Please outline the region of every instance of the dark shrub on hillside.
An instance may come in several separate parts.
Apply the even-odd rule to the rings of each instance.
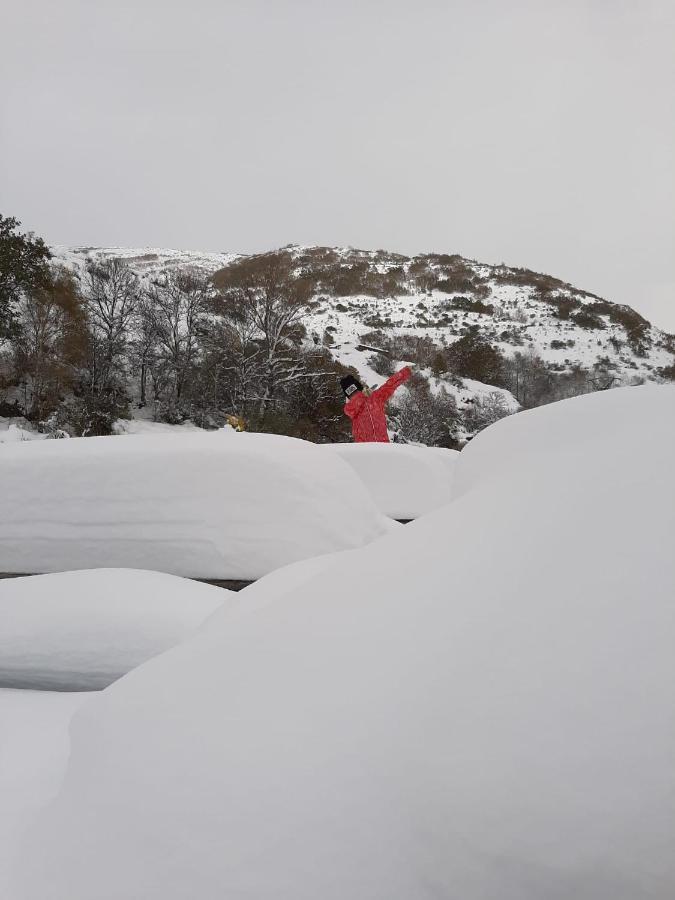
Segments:
[[[441,352],[441,348],[430,337],[413,335],[389,335],[377,330],[363,334],[360,347],[375,348],[386,351],[393,363],[400,361],[410,362],[421,368],[426,368],[431,366],[437,354]],[[388,367],[386,363],[376,360],[377,355],[382,358],[382,354],[374,354],[370,363],[380,374],[384,374]]]
[[[475,291],[476,287],[471,277],[465,274],[458,273],[448,275],[448,277],[442,278],[436,281],[435,288],[440,291],[450,294],[461,292],[467,292],[471,293]]]
[[[647,320],[634,310],[626,305],[610,303],[601,299],[587,305],[585,308],[597,314],[606,316],[615,324],[622,326],[628,331],[643,328],[648,328],[649,324]]]
[[[546,302],[553,307],[553,315],[562,320],[568,320],[572,314],[581,307],[581,301],[576,298],[565,296],[561,296],[550,299],[541,298]]]
[[[381,349],[389,349],[389,343],[391,339],[391,336],[380,330],[367,331],[361,335],[361,343]]]
[[[395,366],[393,359],[388,355],[381,353],[373,353],[368,359],[368,364],[375,372],[384,377],[388,377],[394,374]]]
[[[368,260],[361,260],[333,267],[322,273],[320,283],[322,289],[331,289],[336,296],[346,296],[362,294],[381,298],[407,292],[405,287],[403,271],[401,267],[395,267],[383,273],[373,268]]]
[[[494,268],[492,276],[495,281],[500,284],[509,284],[531,288],[536,291],[541,295],[547,292],[551,292],[565,288],[566,284],[562,281],[551,276],[545,274],[522,268],[500,268]]]
[[[436,354],[439,350],[439,346],[429,337],[412,335],[399,335],[390,340],[389,349],[395,359],[409,361],[422,368],[430,366]]]
[[[447,302],[450,308],[474,313],[490,315],[494,314],[494,306],[491,304],[486,304],[478,299],[475,300],[465,296],[458,296]]]
[[[583,307],[571,316],[571,320],[579,327],[589,330],[596,330],[605,329],[606,326],[604,322],[599,316],[588,309],[588,308]]]
[[[504,359],[500,351],[483,338],[477,326],[470,326],[462,337],[454,343],[445,351],[449,369],[456,375],[477,380],[487,384],[501,386],[503,382],[503,371]]]
[[[365,261],[337,268],[332,280],[333,288],[336,295],[346,296],[361,293],[367,293],[366,286],[366,280],[368,273],[368,266]]]
[[[465,263],[463,257],[458,254],[438,254],[432,253],[430,254],[425,254],[422,258],[426,260],[430,263],[438,266],[454,268],[461,267],[465,267]]]
[[[427,292],[435,289],[448,293],[465,293],[478,294],[485,288],[488,293],[480,294],[486,296],[489,292],[484,284],[484,279],[477,275],[460,255],[428,254],[415,257],[409,265],[409,275],[416,289]]]
[[[363,320],[364,324],[370,328],[377,329],[385,327],[392,327],[392,322],[390,316],[382,316],[378,314],[373,314],[368,316]]]

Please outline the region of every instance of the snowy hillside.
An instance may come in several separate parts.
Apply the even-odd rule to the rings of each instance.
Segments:
[[[336,359],[348,366],[354,366],[369,384],[380,383],[382,377],[372,369],[373,350],[364,346],[364,338],[374,332],[396,337],[412,336],[428,338],[441,346],[453,343],[470,326],[477,326],[483,336],[508,357],[517,352],[535,352],[556,372],[571,372],[576,365],[597,373],[598,387],[660,380],[659,370],[673,365],[675,346],[672,337],[654,327],[630,307],[614,304],[552,277],[523,269],[480,263],[457,255],[435,254],[411,257],[381,251],[291,246],[275,253],[292,255],[298,275],[313,280],[316,305],[304,321],[310,338],[327,346]],[[89,259],[121,258],[141,277],[150,279],[167,270],[186,269],[219,279],[218,273],[243,254],[152,249],[74,248],[53,247],[55,261],[80,272]],[[450,385],[456,399],[481,395],[480,385]]]
[[[69,248],[61,246],[53,246],[51,250],[55,261],[75,271],[81,271],[89,260],[101,261],[112,258],[124,260],[138,275],[146,277],[154,277],[165,271],[187,270],[209,275],[236,259],[240,254],[221,252],[205,252],[150,248],[137,249],[123,248],[95,248],[89,247]]]

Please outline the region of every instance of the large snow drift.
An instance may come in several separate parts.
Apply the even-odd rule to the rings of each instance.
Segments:
[[[414,519],[449,502],[453,472],[459,453],[453,450],[400,444],[366,443],[345,443],[324,445],[337,454],[353,468],[370,492],[378,508],[388,516],[398,519]]]
[[[108,566],[151,569],[190,577],[252,580],[282,565],[315,555],[360,546],[388,532],[392,525],[379,513],[355,473],[335,455],[327,454],[308,442],[273,435],[237,434],[228,429],[215,433],[88,438],[3,445],[0,449],[0,572],[36,573]]]
[[[13,900],[9,885],[9,865],[26,828],[36,813],[58,792],[65,770],[70,748],[69,731],[70,721],[74,712],[89,697],[87,693],[60,693],[26,690],[8,690],[0,688],[0,899]]]
[[[234,596],[231,592],[162,573],[119,569],[97,569],[0,580],[0,687],[87,691],[103,688],[143,662],[177,644],[198,627],[205,618]]]
[[[86,704],[73,721],[73,754],[62,792],[31,832],[18,865],[16,900],[174,900],[237,897],[295,900],[402,900],[449,897],[465,900],[647,900],[670,900],[675,894],[675,624],[674,485],[675,388],[626,388],[571,400],[501,421],[463,450],[458,465],[454,502],[367,548],[296,566],[290,579],[273,576],[250,589],[251,606],[215,614],[193,638],[131,673]]]

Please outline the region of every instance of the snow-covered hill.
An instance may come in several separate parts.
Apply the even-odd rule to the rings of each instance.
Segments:
[[[70,248],[62,246],[53,246],[51,250],[55,262],[78,272],[82,270],[88,261],[101,261],[113,258],[124,260],[140,277],[153,277],[165,271],[190,270],[209,275],[239,257],[241,254],[222,252],[206,252],[151,248],[104,248],[84,247]]]
[[[488,265],[456,255],[434,254],[412,257],[381,251],[294,246],[278,251],[292,255],[299,274],[310,277],[315,285],[316,308],[306,319],[307,333],[329,344],[334,357],[346,365],[354,365],[369,382],[379,380],[369,365],[373,350],[361,349],[363,336],[376,330],[394,336],[408,335],[428,337],[440,345],[449,344],[471,325],[475,327],[507,356],[532,350],[556,372],[571,371],[574,366],[597,371],[600,380],[614,379],[614,384],[630,384],[640,380],[659,381],[659,369],[673,365],[674,338],[653,326],[630,307],[612,303],[547,275],[503,265]],[[166,270],[189,269],[210,277],[227,266],[243,254],[156,249],[88,248],[53,247],[55,261],[77,271],[90,259],[122,258],[142,278],[152,278]],[[477,386],[467,387],[472,394]]]
[[[615,304],[548,275],[507,266],[481,263],[458,255],[427,254],[410,257],[384,251],[364,251],[351,248],[302,247],[293,245],[253,257],[231,252],[204,252],[143,248],[52,248],[55,262],[81,275],[89,261],[121,258],[147,285],[164,272],[187,271],[213,280],[215,287],[226,288],[237,283],[237,263],[243,260],[265,263],[276,258],[311,286],[312,304],[304,319],[306,348],[326,348],[337,362],[357,370],[363,382],[375,387],[404,363],[412,363],[433,392],[454,401],[458,412],[452,434],[458,447],[492,421],[517,410],[608,387],[663,381],[675,371],[675,338],[654,327],[631,307]],[[454,342],[476,338],[500,361],[498,369],[462,367],[452,360]],[[431,444],[437,439],[418,435],[412,439]],[[406,398],[407,387],[398,396]]]

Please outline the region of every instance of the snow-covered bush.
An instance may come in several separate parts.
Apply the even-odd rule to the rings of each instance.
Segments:
[[[96,569],[0,580],[0,687],[27,688],[45,690],[89,691],[103,688],[143,662],[180,642],[234,594],[218,588],[155,572],[120,569]]]
[[[466,431],[475,434],[513,412],[512,408],[508,403],[503,393],[498,391],[492,391],[481,395],[477,395],[463,412],[463,424]]]
[[[252,580],[280,566],[310,556],[361,546],[386,533],[392,526],[378,511],[353,470],[337,457],[308,442],[273,435],[236,434],[230,429],[212,433],[201,432],[45,441],[2,446],[0,469],[0,572],[39,573],[98,567],[121,567],[151,569],[189,577]]]
[[[354,470],[365,484],[379,509],[386,515],[396,519],[415,519],[449,502],[453,470],[459,455],[455,450],[432,447],[420,447],[408,444],[353,443],[327,445],[327,449],[339,454]]]
[[[675,747],[675,607],[673,603],[675,507],[672,448],[675,444],[675,389],[664,387],[607,391],[506,418],[480,434],[459,456],[453,503],[367,548],[298,565],[288,578],[278,572],[244,592],[238,612],[216,613],[195,637],[143,666],[95,697],[75,716],[70,766],[61,793],[29,834],[18,865],[13,900],[174,900],[237,897],[283,900],[401,900],[454,897],[470,900],[637,900],[670,900],[674,895]]]
[[[410,441],[430,446],[453,448],[458,446],[456,434],[461,418],[454,397],[442,385],[437,393],[432,392],[427,381],[421,377],[413,375],[405,390],[392,403],[390,409],[392,423],[399,437],[406,441]]]
[[[53,433],[58,431],[73,436],[101,436],[114,434],[114,424],[119,420],[129,418],[129,410],[127,398],[123,395],[111,391],[97,394],[85,392],[78,396],[74,396],[63,402],[50,418],[53,425],[49,430]]]

